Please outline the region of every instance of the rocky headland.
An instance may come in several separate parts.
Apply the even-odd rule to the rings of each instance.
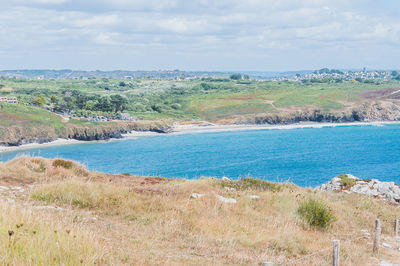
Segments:
[[[66,125],[58,129],[54,127],[46,126],[34,127],[36,126],[9,126],[4,128],[0,128],[0,146],[18,146],[31,143],[45,143],[53,141],[60,138],[67,139],[72,139],[84,141],[104,140],[108,140],[112,138],[122,138],[122,135],[134,131],[146,132],[169,133],[172,129],[166,122],[154,121],[137,121],[135,122],[123,122],[94,125],[66,124]]]

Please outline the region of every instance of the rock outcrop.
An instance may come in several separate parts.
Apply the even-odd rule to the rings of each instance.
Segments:
[[[267,113],[240,115],[234,116],[228,120],[221,121],[220,122],[228,121],[229,123],[244,124],[269,124],[273,125],[280,124],[290,124],[302,122],[314,122],[335,123],[358,122],[385,121],[400,121],[400,101],[395,100],[387,101],[382,100],[380,101],[370,101],[360,102],[357,106],[347,107],[339,111],[326,111],[315,109],[308,107],[299,107],[296,109],[289,109],[285,110],[281,108],[275,112]]]
[[[167,123],[154,121],[140,121],[136,122],[113,122],[96,125],[84,125],[68,123],[61,128],[56,130],[55,128],[48,126],[28,126],[24,127],[20,126],[10,126],[6,128],[0,128],[0,145],[5,146],[17,146],[30,143],[43,143],[52,141],[58,138],[73,139],[86,141],[101,140],[107,140],[113,138],[122,138],[122,134],[123,134],[133,131],[148,131],[160,133],[168,133],[172,132],[172,128]]]
[[[361,179],[356,177],[349,174],[341,175],[332,179],[326,183],[319,186],[316,189],[327,191],[341,192],[350,194],[351,193],[364,194],[364,195],[383,199],[388,200],[391,202],[395,202],[400,203],[400,186],[392,182],[382,182],[376,179]]]

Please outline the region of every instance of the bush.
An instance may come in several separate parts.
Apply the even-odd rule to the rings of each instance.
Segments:
[[[348,177],[348,175],[344,174],[340,175],[337,177],[340,178],[342,183],[345,187],[349,187],[353,186],[356,182],[357,181],[353,179]]]
[[[314,227],[325,228],[329,227],[332,222],[336,219],[329,208],[327,207],[325,203],[313,198],[310,198],[301,203],[297,211],[298,213],[309,225]]]
[[[73,163],[74,162],[65,160],[57,159],[53,161],[52,166],[55,167],[62,167],[66,169],[71,169],[73,165]]]
[[[174,103],[171,105],[171,109],[172,108],[176,110],[181,109],[181,105],[178,103]]]
[[[40,94],[32,103],[36,105],[41,106],[45,104],[46,103],[46,99],[45,99],[44,95]]]

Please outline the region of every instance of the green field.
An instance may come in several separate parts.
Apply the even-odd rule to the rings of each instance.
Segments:
[[[13,89],[0,94],[6,95],[17,96],[21,103],[30,104],[40,95],[44,98],[44,107],[52,105],[61,110],[71,110],[79,116],[87,116],[104,115],[113,117],[120,112],[128,112],[132,115],[150,120],[164,119],[185,120],[200,119],[215,121],[240,115],[285,113],[289,110],[317,109],[326,112],[343,110],[367,99],[363,96],[363,92],[370,91],[400,88],[400,83],[396,81],[378,81],[371,83],[352,81],[337,83],[307,83],[284,81],[258,81],[242,82],[228,79],[184,80],[139,79],[129,80],[100,78],[82,79],[19,79],[2,77],[0,81],[0,87]],[[57,128],[63,126],[58,117],[35,107],[18,105],[18,107],[6,106],[1,110],[0,121],[1,125],[14,124],[13,117],[20,121],[27,121],[50,124]],[[121,98],[112,98],[116,96],[122,96],[121,103],[115,103]]]

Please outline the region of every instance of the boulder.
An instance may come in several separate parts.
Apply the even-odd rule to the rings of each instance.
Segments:
[[[227,198],[219,195],[215,196],[219,199],[218,200],[225,203],[236,204],[237,202],[236,200],[232,198]]]
[[[220,179],[223,181],[231,181],[231,179],[225,176],[224,176]]]
[[[204,194],[196,193],[192,193],[190,196],[190,198],[197,199],[201,198],[202,197],[206,195]]]

